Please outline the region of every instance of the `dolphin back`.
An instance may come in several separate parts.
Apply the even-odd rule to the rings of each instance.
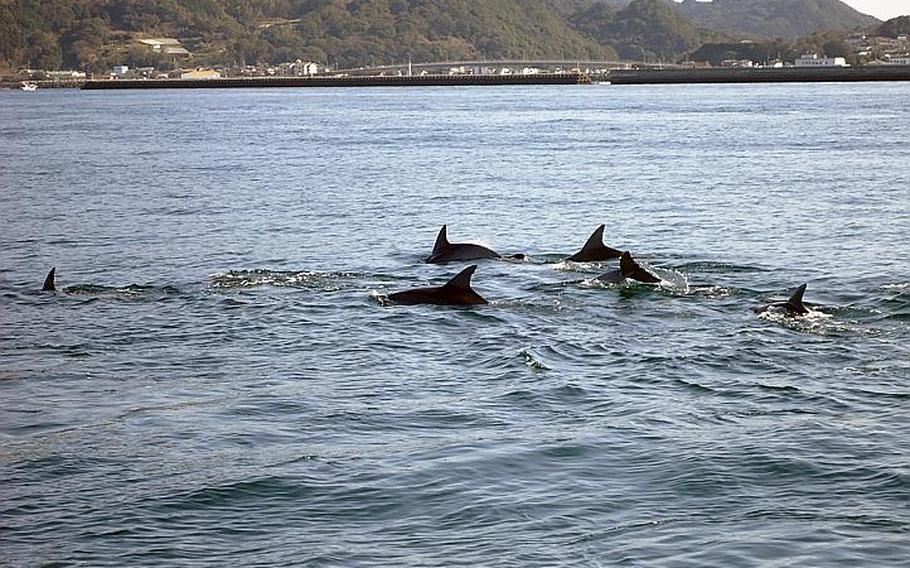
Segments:
[[[478,265],[472,265],[464,269],[442,286],[437,287],[419,288],[391,294],[387,297],[393,302],[406,305],[424,304],[447,305],[472,305],[487,304],[488,302],[471,288],[471,278]]]
[[[642,268],[632,257],[630,253],[627,251],[622,253],[620,264],[620,269],[624,277],[645,283],[659,283],[661,279]]]
[[[439,232],[431,255],[425,259],[425,263],[438,264],[457,261],[463,261],[481,259],[498,259],[502,256],[494,251],[483,246],[469,243],[449,243],[447,236],[447,226],[443,225]]]

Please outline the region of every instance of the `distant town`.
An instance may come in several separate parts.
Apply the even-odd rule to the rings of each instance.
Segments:
[[[24,68],[14,73],[0,77],[0,83],[8,88],[24,84],[39,84],[43,87],[73,87],[87,80],[133,80],[186,79],[195,80],[236,78],[345,76],[377,76],[381,77],[439,75],[528,75],[562,73],[580,73],[595,76],[619,69],[662,68],[786,68],[849,67],[847,57],[828,57],[815,53],[807,53],[788,61],[777,58],[756,61],[749,59],[725,59],[714,65],[706,61],[686,61],[677,63],[622,61],[519,61],[427,62],[341,69],[333,69],[324,64],[298,59],[274,65],[243,64],[198,67],[184,66],[193,54],[176,38],[139,38],[136,43],[151,52],[168,56],[173,64],[171,69],[161,69],[153,66],[131,67],[125,64],[112,66],[109,73],[99,74],[76,70],[51,70]],[[906,34],[894,38],[855,34],[844,40],[852,51],[850,58],[860,66],[910,65],[910,39]],[[745,39],[740,44],[753,43]]]

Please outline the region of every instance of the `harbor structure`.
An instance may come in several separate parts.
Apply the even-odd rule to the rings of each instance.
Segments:
[[[848,66],[845,57],[820,57],[816,54],[805,54],[795,60],[794,65],[797,67],[845,67]]]

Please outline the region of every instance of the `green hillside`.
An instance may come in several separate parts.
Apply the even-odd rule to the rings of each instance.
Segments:
[[[876,20],[859,14],[837,0],[718,0],[697,6],[690,0],[678,5],[666,0],[131,0],[0,0],[0,67],[72,68],[103,72],[115,65],[172,67],[220,64],[271,64],[298,59],[313,60],[337,68],[395,63],[476,59],[577,59],[672,61],[708,42],[729,42],[744,34],[798,37],[821,27],[844,29],[863,22],[878,25]],[[178,38],[192,56],[157,53],[136,40],[153,37]],[[731,36],[711,29],[735,30]],[[697,24],[679,14],[692,14]]]
[[[637,0],[620,9],[615,8],[616,2],[598,2],[572,15],[571,21],[575,27],[604,44],[612,46],[623,59],[655,61],[674,61],[682,55],[708,41],[718,41],[731,38],[719,33],[699,28],[679,15],[663,0]]]
[[[160,36],[180,38],[193,53],[195,63],[273,63],[300,58],[326,62],[339,67],[397,62],[494,58],[615,59],[616,52],[577,31],[545,0],[265,0],[241,2],[217,0],[0,0],[0,59],[13,64],[50,68],[62,66],[103,70],[116,63],[145,64],[167,64],[167,58],[138,45],[134,38]]]

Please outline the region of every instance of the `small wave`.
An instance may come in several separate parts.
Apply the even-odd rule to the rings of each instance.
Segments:
[[[714,394],[718,392],[713,388],[706,386],[690,380],[686,380],[678,378],[673,380],[675,383],[696,394]]]
[[[778,393],[801,394],[802,391],[797,387],[789,385],[777,385],[757,383],[755,385],[757,389],[773,393]]]
[[[739,265],[730,263],[703,261],[695,261],[680,264],[673,267],[674,269],[688,272],[711,273],[747,273],[768,272],[768,269],[756,266],[748,265]]]
[[[875,398],[898,401],[904,401],[910,399],[910,393],[902,392],[886,392],[879,390],[873,390],[869,388],[851,388],[846,391],[856,394],[864,399],[871,398]]]
[[[639,530],[651,528],[657,528],[675,521],[669,518],[667,519],[660,519],[644,521],[636,521],[615,525],[602,529],[584,534],[573,539],[569,540],[569,544],[577,544],[600,538],[611,533],[626,531]]]

